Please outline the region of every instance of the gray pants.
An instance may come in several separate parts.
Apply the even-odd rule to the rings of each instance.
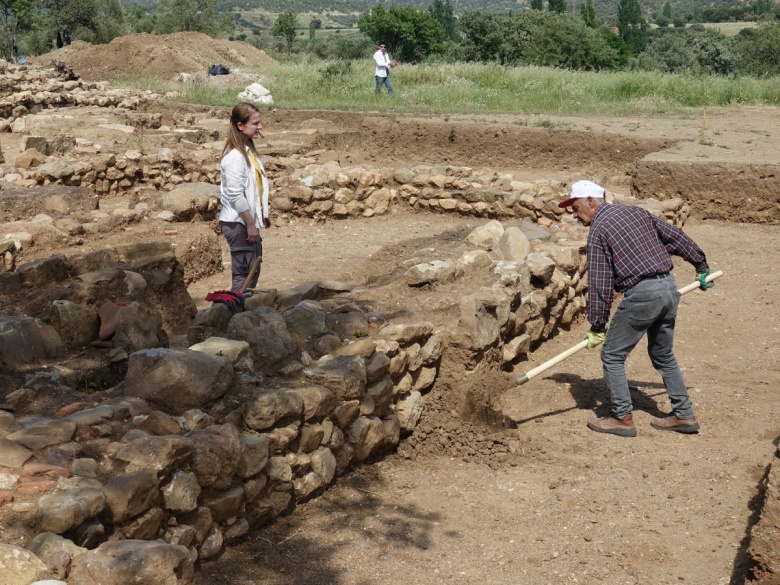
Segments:
[[[688,419],[694,416],[693,408],[679,367],[673,352],[673,344],[675,321],[679,303],[679,295],[674,279],[669,275],[643,280],[625,293],[624,297],[611,321],[601,354],[605,381],[610,392],[611,402],[611,415],[620,419],[632,412],[632,404],[625,369],[625,361],[628,355],[646,333],[648,338],[648,353],[654,367],[661,375],[671,402],[673,413],[680,419]]]
[[[257,258],[262,256],[262,237],[258,239],[254,244],[247,242],[247,228],[242,222],[224,222],[220,221],[220,228],[227,241],[231,251],[231,267],[232,277],[231,290],[236,291],[240,290],[246,281],[252,265]],[[260,273],[259,267],[247,285],[248,290],[254,288],[257,284]]]

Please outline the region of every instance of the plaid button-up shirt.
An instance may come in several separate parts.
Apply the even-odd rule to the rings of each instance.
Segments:
[[[592,219],[587,243],[588,265],[588,319],[594,330],[604,330],[609,319],[614,291],[625,292],[647,277],[669,272],[673,267],[670,254],[678,255],[694,266],[698,273],[704,272],[708,267],[704,253],[693,240],[678,228],[643,209],[635,206],[602,204]]]

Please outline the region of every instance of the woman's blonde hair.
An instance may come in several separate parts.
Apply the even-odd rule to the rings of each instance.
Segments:
[[[257,154],[253,140],[241,132],[238,128],[238,123],[246,124],[255,113],[260,113],[260,110],[252,104],[244,102],[235,105],[232,110],[230,118],[230,127],[222,155],[223,158],[230,150],[235,149],[242,154],[248,165],[251,164],[246,151],[247,145],[253,153]]]

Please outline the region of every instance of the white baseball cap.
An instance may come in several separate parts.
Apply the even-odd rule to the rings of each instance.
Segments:
[[[605,197],[605,189],[594,182],[587,180],[581,180],[574,183],[572,186],[570,197],[559,203],[559,208],[565,208],[571,206],[572,202],[577,199],[588,198],[588,197],[596,199],[603,198]]]

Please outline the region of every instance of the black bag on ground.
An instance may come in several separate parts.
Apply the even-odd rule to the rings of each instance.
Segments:
[[[221,64],[216,65],[212,65],[208,70],[209,75],[227,75],[231,72],[227,67]]]

